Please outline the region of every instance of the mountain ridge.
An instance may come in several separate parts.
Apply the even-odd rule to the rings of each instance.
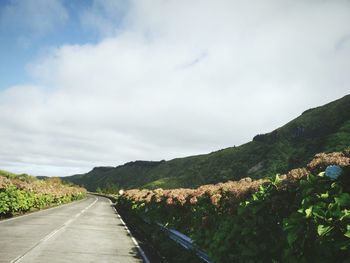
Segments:
[[[62,179],[84,186],[91,191],[95,191],[98,187],[103,188],[111,187],[128,189],[133,188],[158,188],[197,187],[204,184],[220,182],[230,180],[238,180],[244,177],[261,178],[278,172],[282,173],[290,169],[305,165],[318,152],[340,151],[350,145],[350,94],[344,97],[321,106],[305,110],[301,115],[282,126],[268,133],[255,135],[253,140],[239,146],[230,147],[205,154],[177,158],[167,161],[148,161],[138,160],[114,167],[95,167],[88,173],[70,176]]]

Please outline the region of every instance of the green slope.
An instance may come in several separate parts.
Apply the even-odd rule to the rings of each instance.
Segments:
[[[255,136],[252,141],[241,146],[228,148],[208,154],[157,162],[138,161],[132,162],[116,167],[98,167],[87,173],[63,178],[79,185],[83,185],[93,192],[98,187],[104,188],[113,185],[123,188],[137,188],[141,187],[154,188],[160,187],[165,188],[190,187],[196,187],[203,184],[220,182],[230,180],[236,180],[247,176],[258,178],[287,171],[292,168],[303,166],[318,152],[340,151],[350,145],[350,94],[340,99],[320,107],[307,110],[302,115],[283,126],[269,133]]]

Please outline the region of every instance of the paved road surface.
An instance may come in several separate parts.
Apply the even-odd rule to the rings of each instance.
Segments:
[[[37,263],[66,262],[119,262],[123,263],[134,262],[142,262],[137,250],[130,236],[125,230],[123,225],[111,205],[109,200],[102,197],[89,196],[85,200],[55,208],[34,213],[24,216],[4,221],[0,221],[0,262],[33,262]]]

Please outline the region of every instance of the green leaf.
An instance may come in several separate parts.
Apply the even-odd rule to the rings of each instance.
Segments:
[[[339,220],[342,221],[344,219],[350,218],[350,210],[346,209],[345,209],[341,212],[342,214],[342,215]]]
[[[289,246],[293,246],[291,245],[297,240],[298,236],[296,232],[294,230],[293,232],[289,232],[287,235],[287,239]]]
[[[328,234],[328,233],[335,227],[331,226],[318,225],[317,230],[318,235],[320,236],[324,236]]]
[[[350,230],[346,230],[348,231],[343,235],[345,236],[349,238],[350,238]]]
[[[307,218],[311,217],[312,213],[312,207],[310,207],[305,210],[306,218]]]
[[[278,185],[283,181],[280,177],[279,174],[276,174],[274,179],[273,182],[274,185]]]
[[[329,193],[327,192],[322,194],[321,193],[321,198],[325,199],[329,197]]]
[[[349,248],[350,244],[350,240],[348,238],[347,240],[337,241],[333,242],[335,243],[333,244],[341,250],[347,250]]]
[[[341,206],[350,206],[350,194],[346,193],[343,193],[338,196],[340,197],[335,197],[335,202],[339,204]]]
[[[320,172],[318,175],[318,176],[323,177],[325,177],[325,172]]]
[[[312,215],[322,219],[325,219],[326,221],[326,215],[323,209],[319,207],[315,206],[317,207],[313,207],[312,211]]]
[[[350,225],[347,225],[347,231],[344,235],[349,238],[350,238]]]

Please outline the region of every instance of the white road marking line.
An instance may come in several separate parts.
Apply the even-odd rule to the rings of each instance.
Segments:
[[[66,221],[63,225],[58,228],[54,230],[50,233],[44,237],[32,247],[23,254],[17,257],[13,260],[12,259],[11,263],[19,262],[29,253],[42,244],[50,239],[56,234],[67,227],[70,224],[74,221],[82,214],[85,212],[91,207],[98,201],[98,197],[97,199],[96,196],[94,202],[90,204],[85,208],[73,217],[73,220],[72,218]]]
[[[130,236],[136,248],[137,248],[145,263],[150,263],[150,262],[142,248],[141,248],[139,244],[130,231],[126,225],[124,221],[118,213],[115,207],[113,206],[112,206],[116,213],[118,218],[121,222],[124,227],[124,228]],[[113,204],[111,200],[109,199],[110,204]]]

